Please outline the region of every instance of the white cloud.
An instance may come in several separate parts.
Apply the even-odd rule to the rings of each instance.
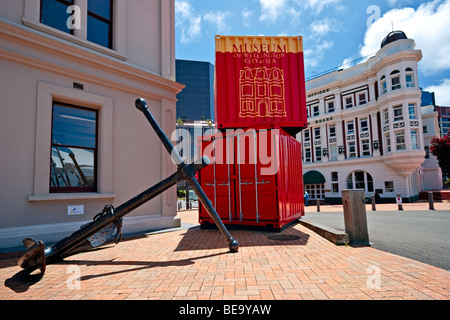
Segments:
[[[261,14],[259,17],[259,21],[262,22],[274,23],[279,22],[280,19],[290,19],[290,26],[292,27],[297,25],[300,23],[301,9],[289,0],[259,0],[260,5],[261,9]]]
[[[261,14],[259,19],[260,21],[264,21],[275,22],[280,14],[285,11],[286,0],[259,0],[259,1],[261,8]]]
[[[195,13],[190,3],[186,1],[175,1],[175,16],[176,20],[175,22],[176,26],[180,29],[181,33],[180,38],[181,36],[180,42],[186,44],[196,40],[201,37],[201,30],[202,32],[201,23],[201,16]]]
[[[231,27],[230,26],[227,21],[230,16],[230,12],[218,11],[214,12],[210,11],[203,14],[197,12],[193,7],[189,1],[177,0],[175,3],[175,25],[178,29],[180,33],[180,43],[186,44],[200,40],[202,36],[203,27],[207,24],[215,25],[218,28],[213,32],[221,33],[228,32]]]
[[[434,92],[435,94],[436,104],[440,106],[450,106],[450,79],[444,79],[440,81],[440,84],[427,87],[423,89],[426,91]]]
[[[334,19],[324,18],[326,19],[319,20],[315,20],[310,26],[311,32],[310,37],[313,38],[323,36],[331,32],[335,32],[339,31],[340,27],[340,23]]]
[[[377,52],[380,48],[381,41],[392,29],[392,23],[395,30],[400,30],[404,31],[408,38],[414,39],[416,44],[416,48],[422,50],[423,58],[420,64],[421,71],[425,74],[435,74],[441,71],[450,69],[450,31],[450,0],[436,0],[430,2],[421,4],[417,9],[411,8],[392,9],[371,25],[365,34],[363,46],[360,51],[361,56],[365,56]]]
[[[304,51],[305,66],[314,68],[318,66],[322,60],[323,60],[325,51],[329,50],[330,49],[334,46],[334,42],[332,41],[324,40],[324,41],[317,43],[313,46],[313,49],[308,49]]]
[[[241,13],[241,16],[243,24],[246,27],[250,27],[250,19],[252,18],[253,14],[253,12],[247,8],[244,8]]]
[[[307,0],[305,6],[307,7],[305,8],[310,8],[314,10],[316,12],[315,13],[319,14],[325,7],[330,7],[328,6],[334,5],[336,6],[340,4],[341,0]],[[300,2],[299,0],[295,1],[298,2]],[[301,2],[305,2],[303,0]]]
[[[412,0],[388,0],[387,2],[388,6],[393,7],[397,7],[403,5],[403,6],[408,4],[412,3]]]
[[[226,32],[230,29],[230,25],[227,22],[227,20],[230,15],[228,12],[218,11],[216,12],[210,12],[206,13],[203,17],[204,21],[213,24],[217,25],[217,33],[222,33]]]

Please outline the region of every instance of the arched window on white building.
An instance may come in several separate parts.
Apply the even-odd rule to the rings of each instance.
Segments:
[[[381,95],[383,95],[387,93],[387,90],[386,77],[383,75],[380,80],[380,87]]]
[[[390,73],[391,84],[391,90],[396,90],[401,88],[400,77],[400,71],[399,70],[395,70]]]
[[[371,175],[365,171],[352,171],[348,176],[346,181],[347,187],[347,189],[362,189],[366,192],[373,192],[374,190],[373,184],[373,180]]]
[[[414,72],[412,68],[406,68],[405,73],[405,75],[406,87],[414,87]]]

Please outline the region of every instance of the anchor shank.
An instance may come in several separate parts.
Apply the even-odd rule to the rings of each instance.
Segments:
[[[65,253],[76,247],[86,239],[96,233],[116,220],[121,218],[133,210],[147,202],[171,187],[180,181],[185,180],[192,176],[198,171],[209,164],[207,158],[200,164],[192,164],[180,169],[170,176],[146,190],[114,209],[114,214],[109,211],[97,219],[86,225],[65,238],[52,245],[45,250],[46,260],[50,262],[61,257]]]

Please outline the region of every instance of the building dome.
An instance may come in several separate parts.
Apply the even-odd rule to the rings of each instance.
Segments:
[[[384,38],[381,44],[381,48],[388,44],[398,40],[408,39],[405,33],[401,31],[392,31]]]

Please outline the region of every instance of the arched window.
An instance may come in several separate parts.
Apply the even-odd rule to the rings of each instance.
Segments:
[[[414,72],[412,68],[406,68],[405,73],[406,87],[414,87]]]
[[[373,180],[371,175],[365,171],[352,171],[348,176],[346,181],[347,183],[347,189],[362,189],[366,192],[373,192],[374,188],[373,187]]]
[[[386,77],[383,75],[380,80],[380,87],[381,95],[384,95],[387,91]]]
[[[394,90],[399,89],[401,88],[400,79],[400,71],[398,70],[395,70],[390,73],[391,78],[391,82],[392,86],[391,89]]]

